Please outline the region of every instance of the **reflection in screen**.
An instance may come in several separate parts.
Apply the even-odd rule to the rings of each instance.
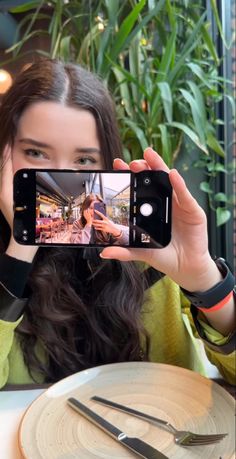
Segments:
[[[36,213],[35,242],[39,244],[49,244],[108,245],[129,245],[130,225],[130,174],[111,173],[105,172],[65,172],[53,171],[44,172],[36,171]]]

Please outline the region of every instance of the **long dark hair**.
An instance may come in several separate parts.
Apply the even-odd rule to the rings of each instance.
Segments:
[[[148,337],[142,325],[140,313],[143,301],[144,285],[141,274],[134,263],[121,263],[117,261],[101,260],[96,249],[78,249],[74,248],[40,248],[35,257],[31,274],[27,286],[28,301],[23,320],[17,329],[25,361],[32,376],[35,377],[35,371],[43,373],[46,381],[54,381],[79,370],[100,364],[140,359],[140,339],[143,337],[145,359],[148,352]],[[3,98],[0,110],[0,150],[1,154],[7,143],[13,145],[19,119],[29,105],[38,101],[55,101],[59,103],[89,110],[95,117],[105,168],[111,169],[114,157],[122,157],[121,147],[113,103],[107,91],[97,77],[79,66],[64,63],[54,60],[45,59],[33,64],[17,76],[13,85]],[[7,247],[10,234],[7,224],[2,214],[0,224],[2,229],[0,237],[3,251]],[[38,354],[38,343],[42,345],[45,352],[45,358]]]

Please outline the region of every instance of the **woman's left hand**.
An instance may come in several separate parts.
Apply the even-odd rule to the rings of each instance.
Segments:
[[[115,237],[119,237],[119,236],[121,232],[115,223],[114,223],[110,220],[103,214],[97,210],[94,209],[94,212],[101,218],[99,219],[93,219],[92,224],[95,229],[101,231],[112,234]]]
[[[114,169],[119,170],[129,169],[136,173],[146,169],[161,170],[168,172],[170,181],[173,188],[172,213],[172,239],[167,247],[159,249],[150,249],[109,247],[105,248],[101,254],[103,258],[113,258],[122,261],[139,260],[147,263],[156,269],[166,274],[182,287],[190,291],[207,290],[221,280],[221,275],[209,253],[208,248],[207,222],[205,213],[191,194],[187,188],[183,179],[175,169],[169,170],[161,157],[151,148],[147,148],[144,153],[144,159],[131,162],[130,166],[120,159],[114,160]]]

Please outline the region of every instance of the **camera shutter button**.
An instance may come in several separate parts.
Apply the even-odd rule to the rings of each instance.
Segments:
[[[152,205],[148,203],[145,203],[140,206],[140,213],[144,216],[149,216],[153,213],[153,209]]]

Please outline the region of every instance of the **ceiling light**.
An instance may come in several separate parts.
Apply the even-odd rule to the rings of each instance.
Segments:
[[[12,78],[10,74],[10,73],[3,69],[0,69],[0,94],[4,94],[10,87],[12,83]]]

